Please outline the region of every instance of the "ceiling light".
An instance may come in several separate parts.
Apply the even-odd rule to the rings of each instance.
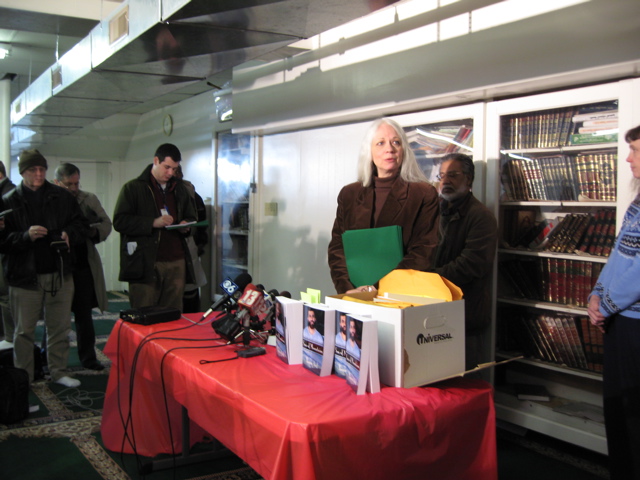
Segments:
[[[5,57],[9,56],[9,48],[5,47],[0,47],[0,59],[4,59]]]

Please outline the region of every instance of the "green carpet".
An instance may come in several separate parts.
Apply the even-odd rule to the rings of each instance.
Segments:
[[[111,452],[104,448],[100,434],[101,415],[109,368],[99,372],[83,369],[78,358],[74,332],[72,332],[69,360],[69,370],[83,383],[77,388],[69,388],[44,380],[35,382],[30,393],[30,403],[39,407],[38,411],[30,414],[23,422],[10,425],[0,425],[0,478],[4,480],[65,480],[72,478],[87,480],[123,480],[145,478],[156,480],[175,479],[210,480],[254,480],[262,478],[236,456],[231,454],[216,460],[157,471],[143,476],[139,471],[139,465],[149,463],[154,459]],[[120,292],[109,292],[109,311],[104,313],[94,312],[94,319],[98,360],[108,367],[110,363],[102,351],[120,311],[129,307],[127,296]],[[194,446],[192,453],[204,452],[212,449],[213,444],[202,443]],[[35,340],[42,338],[43,326],[39,324]],[[168,456],[161,456],[156,459],[171,458]]]

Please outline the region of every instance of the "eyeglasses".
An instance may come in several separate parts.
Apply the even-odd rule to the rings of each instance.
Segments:
[[[448,178],[453,179],[462,174],[464,174],[464,172],[458,171],[452,171],[454,172],[449,172],[441,173],[436,176],[437,180],[441,180],[445,178]]]

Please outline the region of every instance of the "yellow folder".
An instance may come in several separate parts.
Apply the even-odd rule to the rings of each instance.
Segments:
[[[389,226],[376,228],[345,231],[342,235],[343,246],[350,280],[354,286],[371,285],[396,268],[404,256],[402,237],[402,230],[400,226]]]

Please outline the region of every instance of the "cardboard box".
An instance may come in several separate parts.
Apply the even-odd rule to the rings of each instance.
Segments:
[[[325,303],[338,311],[369,316],[378,322],[379,360],[380,382],[386,385],[396,387],[410,387],[426,385],[450,377],[462,375],[465,371],[465,337],[464,300],[449,302],[442,302],[402,309],[391,308],[343,300],[344,295],[326,296]],[[372,300],[375,294],[367,292],[348,295],[364,300]]]

